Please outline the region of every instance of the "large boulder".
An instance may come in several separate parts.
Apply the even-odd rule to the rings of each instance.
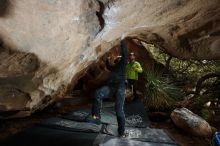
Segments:
[[[178,108],[180,109],[175,109],[171,114],[171,118],[177,127],[181,128],[182,129],[190,134],[201,137],[211,137],[212,133],[212,129],[208,122],[207,122],[203,119],[189,110],[185,108]]]
[[[119,43],[121,36],[129,36],[136,40],[154,44],[173,56],[185,59],[220,59],[219,42],[220,38],[219,34],[220,28],[220,5],[219,0],[165,0],[100,0],[0,0],[0,45],[12,51],[8,54],[3,54],[0,48],[1,61],[5,62],[0,68],[0,82],[3,82],[30,95],[32,101],[28,105],[31,113],[37,110],[42,109],[55,100],[60,99],[85,75],[88,69],[92,65],[104,54]],[[131,40],[127,45],[133,48],[133,44]],[[145,58],[144,53],[139,53],[139,57]],[[20,58],[24,63],[18,61],[13,58]],[[6,67],[6,71],[1,69]],[[151,62],[144,61],[150,64]],[[23,56],[22,54],[29,54]],[[15,80],[20,82],[14,82]],[[96,84],[95,82],[90,82]]]

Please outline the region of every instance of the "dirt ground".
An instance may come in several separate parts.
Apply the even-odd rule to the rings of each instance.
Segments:
[[[47,118],[61,115],[70,111],[84,107],[89,107],[91,106],[91,102],[83,102],[85,103],[75,104],[64,104],[60,103],[47,108],[43,111],[34,114],[30,117],[17,119],[8,120],[4,120],[0,121],[0,140],[12,135],[25,129],[30,127],[39,122]],[[149,126],[153,128],[164,129],[179,145],[184,146],[209,146],[210,144],[211,139],[207,139],[196,137],[189,135],[185,132],[179,129],[173,124],[171,120],[167,120],[159,122],[152,122],[151,120],[151,126]],[[214,126],[220,130],[220,125],[218,124],[220,121],[217,120],[212,123],[212,126]]]

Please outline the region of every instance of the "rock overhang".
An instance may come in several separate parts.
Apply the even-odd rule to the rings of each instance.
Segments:
[[[68,90],[74,86],[85,71],[92,64],[96,63],[98,59],[112,48],[118,44],[122,36],[129,36],[138,40],[154,44],[158,46],[170,55],[183,59],[196,59],[200,60],[207,59],[220,59],[220,2],[217,0],[208,1],[204,0],[172,0],[164,1],[160,0],[152,1],[145,0],[141,1],[137,0],[94,0],[70,1],[52,0],[40,1],[36,0],[28,1],[22,0],[10,1],[4,0],[4,4],[9,6],[5,9],[1,9],[4,15],[0,15],[0,35],[4,46],[18,52],[34,54],[38,58],[39,66],[31,79],[23,84],[29,84],[33,82],[35,88],[25,92],[30,95],[31,101],[27,104],[33,113],[36,109],[41,109],[58,98],[62,98]]]

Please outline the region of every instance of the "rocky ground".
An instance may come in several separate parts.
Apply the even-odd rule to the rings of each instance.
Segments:
[[[91,105],[91,101],[92,100],[75,98],[76,99],[66,99],[62,102],[53,105],[47,108],[43,111],[36,113],[30,117],[17,119],[8,120],[0,121],[0,140],[12,135],[23,130],[23,129],[28,128],[41,121],[47,118],[61,115],[62,114],[69,112],[75,109],[78,109],[84,107],[90,107]],[[162,121],[158,121],[150,117],[151,123],[151,127],[154,128],[164,129],[176,142],[182,146],[193,146],[191,145],[208,146],[210,143],[210,139],[207,139],[196,137],[191,136],[176,127],[175,126],[170,119],[167,119]],[[212,126],[214,126],[220,130],[220,126],[218,124],[220,120],[220,118],[217,118],[212,124]]]
[[[206,139],[197,137],[190,136],[189,134],[176,127],[170,120],[166,120],[168,121],[158,122],[153,122],[151,123],[151,127],[156,128],[164,129],[165,131],[169,133],[169,134],[179,145],[184,146],[198,146],[196,145],[202,146],[206,146],[210,145],[210,141],[211,142],[209,138]]]

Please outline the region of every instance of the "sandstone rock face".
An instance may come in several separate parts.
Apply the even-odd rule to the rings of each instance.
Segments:
[[[171,118],[175,124],[177,126],[187,132],[193,135],[199,136],[202,137],[211,137],[212,133],[212,129],[210,125],[203,119],[197,115],[193,113],[187,109],[186,108],[182,108],[180,109],[175,109],[171,114]]]
[[[12,88],[0,87],[1,92],[0,93],[0,110],[3,111],[7,111],[11,110],[9,111],[25,110],[26,106],[28,101],[30,101],[30,97],[24,93],[23,93],[17,89],[16,88]],[[9,93],[11,94],[8,94]]]
[[[26,75],[32,73],[36,71],[38,67],[38,61],[37,57],[33,54],[28,53],[24,53],[18,52],[20,53],[11,52],[3,50],[0,54],[0,78],[4,78],[17,77],[24,75]]]
[[[4,51],[0,48],[1,61],[4,60],[0,67],[0,83],[7,84],[28,94],[31,99],[27,106],[29,107],[30,113],[43,108],[58,98],[62,98],[68,90],[76,84],[79,78],[86,74],[87,69],[91,64],[98,63],[99,58],[117,44],[122,36],[129,36],[133,39],[149,43],[153,43],[168,53],[179,58],[188,59],[220,59],[219,43],[220,36],[220,4],[219,0],[213,0],[209,1],[205,0],[156,0],[152,1],[148,0],[80,0],[76,1],[64,0],[2,0],[0,3],[0,43]],[[132,41],[126,43],[132,49]],[[12,53],[6,54],[10,49]],[[17,58],[18,62],[13,58]]]

